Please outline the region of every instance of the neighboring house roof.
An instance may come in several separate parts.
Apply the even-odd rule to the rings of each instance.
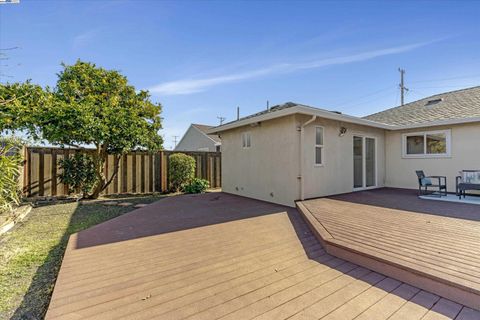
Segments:
[[[422,124],[439,121],[475,118],[480,118],[480,86],[453,91],[435,95],[400,106],[396,107],[370,115],[363,118],[381,123],[398,126],[405,126],[417,124]]]
[[[207,131],[215,127],[214,126],[198,124],[191,124],[191,125],[206,135],[211,139],[217,144],[221,144],[221,139],[215,134],[211,134]]]

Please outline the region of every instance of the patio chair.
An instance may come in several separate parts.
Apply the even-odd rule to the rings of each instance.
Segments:
[[[426,176],[422,170],[415,170],[416,174],[418,178],[419,190],[419,195],[425,195],[429,194],[428,191],[429,186],[433,188],[438,188],[438,191],[434,191],[430,194],[433,195],[443,196],[447,196],[447,178],[444,176]],[[431,180],[438,180],[438,184],[436,184]]]

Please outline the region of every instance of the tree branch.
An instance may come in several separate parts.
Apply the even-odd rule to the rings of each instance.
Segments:
[[[114,170],[111,177],[109,179],[105,184],[102,189],[101,191],[105,190],[111,183],[112,182],[114,177],[117,175],[119,168],[119,162],[122,156],[121,155],[117,155],[114,160]]]

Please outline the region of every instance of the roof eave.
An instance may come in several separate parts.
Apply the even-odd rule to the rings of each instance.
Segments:
[[[293,107],[288,108],[263,114],[258,116],[237,121],[210,129],[208,134],[215,134],[247,125],[295,114],[315,115],[319,117],[334,120],[368,126],[383,129],[387,129],[391,130],[395,128],[395,126],[380,123],[352,116],[341,114],[339,114],[325,110],[301,105],[298,105]]]
[[[450,125],[471,123],[480,122],[480,117],[472,117],[470,118],[454,119],[440,120],[422,123],[413,124],[405,125],[400,125],[392,126],[393,130],[401,130],[412,129],[428,127],[441,126]]]

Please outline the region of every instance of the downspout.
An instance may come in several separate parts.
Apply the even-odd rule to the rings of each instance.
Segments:
[[[304,169],[304,145],[305,127],[311,123],[316,120],[317,116],[315,114],[314,116],[300,126],[300,153],[299,157],[300,163],[300,173],[299,177],[300,181],[300,200],[304,200],[304,178],[305,174]]]

